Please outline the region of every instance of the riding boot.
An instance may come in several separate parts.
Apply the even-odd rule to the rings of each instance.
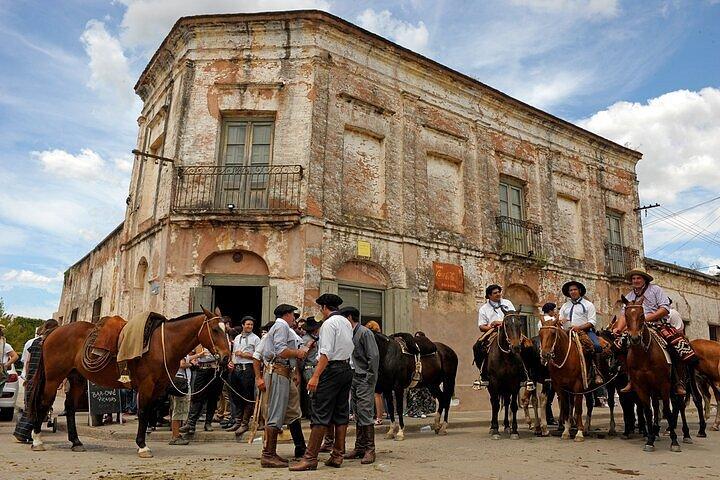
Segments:
[[[311,432],[306,451],[300,462],[294,464],[289,467],[289,471],[297,471],[316,470],[318,463],[318,455],[327,427],[319,425],[313,425],[311,428]]]
[[[239,428],[235,430],[236,437],[239,437],[249,430],[249,423],[254,409],[253,404],[245,404],[242,414],[242,418],[240,420],[240,424]]]
[[[331,452],[334,444],[334,439],[335,425],[331,424],[327,428],[324,439],[319,451],[323,453]]]
[[[675,372],[675,393],[679,396],[685,397],[687,393],[685,386],[686,371],[685,364],[681,361],[677,361],[674,366]]]
[[[304,456],[306,449],[306,445],[300,421],[299,418],[288,425],[289,430],[291,434],[295,448],[294,451],[294,458],[297,459],[301,458]]]
[[[595,375],[594,380],[596,385],[600,385],[604,383],[604,380],[601,374],[599,366],[602,364],[602,353],[595,353],[594,356],[593,366]]]
[[[633,390],[633,386],[631,381],[629,379],[628,382],[626,386],[619,390],[619,393],[629,393]]]
[[[336,468],[340,468],[344,459],[345,449],[345,442],[348,425],[335,425],[335,436],[333,448],[330,456],[324,465]]]
[[[279,429],[272,427],[265,427],[265,433],[261,461],[261,468],[283,468],[288,466],[288,462],[283,462],[276,452],[277,444],[277,438],[279,433]]]
[[[194,434],[198,418],[199,418],[203,403],[195,401],[197,402],[191,402],[191,403],[186,424],[180,427],[179,432],[185,434]]]
[[[367,443],[367,426],[356,425],[356,436],[355,445],[353,449],[347,452],[344,456],[344,458],[349,460],[352,459],[362,458],[365,454],[366,447]]]
[[[370,464],[374,463],[376,458],[375,449],[375,430],[374,425],[370,425],[365,427],[365,444],[364,442],[365,452],[363,457],[361,460],[361,464]]]

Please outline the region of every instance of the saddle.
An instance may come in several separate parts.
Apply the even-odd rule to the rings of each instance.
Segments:
[[[102,317],[89,337],[94,337],[94,341],[89,344],[92,349],[107,351],[114,355],[118,354],[118,341],[122,330],[128,322],[118,316]]]
[[[132,317],[127,323],[120,333],[118,348],[117,361],[121,362],[140,357],[146,353],[149,349],[149,345],[152,334],[166,319],[163,315],[153,312],[141,312]]]
[[[422,380],[422,357],[436,356],[437,352],[437,347],[433,342],[423,335],[418,335],[414,336],[407,333],[396,333],[391,336],[399,345],[403,354],[412,355],[415,359],[415,370],[413,374],[409,388],[415,388]]]
[[[595,349],[594,345],[585,331],[577,332],[578,338],[582,347],[583,353],[587,355],[592,355],[595,353]],[[598,335],[599,342],[602,349],[601,354],[605,357],[609,357],[612,353],[612,344],[602,337]]]

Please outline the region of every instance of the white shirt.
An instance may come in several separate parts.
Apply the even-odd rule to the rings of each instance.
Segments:
[[[496,321],[502,322],[504,318],[504,312],[509,311],[515,311],[514,305],[508,300],[504,298],[500,300],[500,305],[491,305],[490,299],[480,307],[478,314],[478,326],[487,326]]]
[[[678,331],[683,332],[684,330],[684,324],[680,315],[676,309],[669,309],[669,314],[667,318],[667,322]]]
[[[236,354],[238,351],[244,353],[254,353],[257,346],[260,342],[260,338],[252,332],[247,334],[243,333],[239,334],[234,338],[232,347],[233,355],[233,364],[252,364],[252,359],[244,358]]]
[[[13,348],[10,344],[6,343],[5,343],[4,339],[0,341],[0,345],[2,348],[0,363],[5,364],[9,359],[9,353],[15,350]]]
[[[22,364],[23,362],[23,370],[21,376],[22,380],[26,380],[25,373],[27,369],[27,363],[29,360],[29,349],[32,344],[39,336],[36,335],[35,337],[28,340],[24,345],[22,354],[21,359]]]
[[[566,330],[573,326],[579,326],[587,323],[591,323],[595,327],[597,319],[595,306],[589,301],[582,297],[575,305],[572,301],[568,301],[561,307],[560,314],[560,318],[565,322],[563,326]]]
[[[262,363],[263,359],[264,349],[267,342],[267,334],[261,338],[255,348],[253,355],[253,359],[260,360]]]
[[[333,314],[327,319],[323,321],[319,331],[318,352],[318,356],[325,354],[329,361],[342,360],[349,360],[354,349],[352,325],[348,319],[338,314]]]

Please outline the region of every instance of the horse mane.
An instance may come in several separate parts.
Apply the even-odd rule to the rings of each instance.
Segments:
[[[164,321],[168,323],[173,322],[184,320],[188,318],[194,317],[200,315],[204,315],[204,312],[192,312],[185,314],[178,317],[167,319]]]

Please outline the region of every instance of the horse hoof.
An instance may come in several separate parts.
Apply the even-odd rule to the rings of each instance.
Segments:
[[[385,436],[386,439],[395,439],[395,435],[396,436],[394,433],[388,432]]]
[[[502,437],[498,434],[493,434],[491,438],[494,440],[500,440],[501,438]]]
[[[698,432],[696,436],[700,438],[706,438],[707,436],[708,435],[704,432]]]
[[[586,439],[582,436],[578,436],[576,435],[575,439],[574,437],[574,442],[578,442],[578,443],[586,441],[584,440]]]
[[[681,447],[678,443],[678,445],[671,445],[671,451],[674,452],[682,452]]]
[[[504,433],[509,434],[511,431],[512,430],[508,427],[505,427],[504,429]]]
[[[140,448],[138,451],[138,456],[141,458],[153,458],[153,455],[151,451],[148,447],[143,447],[145,448]]]
[[[561,439],[564,440],[569,440],[570,438],[570,434],[567,432],[563,432],[562,436],[561,434]]]
[[[39,444],[37,445],[32,445],[31,448],[32,451],[44,451],[46,450],[43,444]]]
[[[510,435],[510,439],[513,440],[519,440],[520,438],[519,434],[515,433],[514,433]]]
[[[616,436],[616,434],[617,434],[615,430],[609,430],[608,432],[608,436]]]
[[[684,437],[682,441],[683,443],[688,444],[693,444],[693,442],[692,438],[688,437]]]
[[[71,451],[76,452],[85,452],[86,450],[86,448],[81,444],[79,445],[74,445],[71,447]]]
[[[624,440],[628,440],[630,439],[630,435],[624,434],[623,434],[619,437]]]
[[[710,430],[715,431],[716,431],[720,430],[720,427],[716,426],[718,425],[714,425],[710,427]]]
[[[654,452],[655,450],[655,446],[653,445],[646,445],[643,447],[643,451],[646,452]]]
[[[404,431],[400,430],[395,436],[395,441],[403,441],[405,440]]]
[[[444,436],[448,434],[447,429],[447,424],[443,424],[437,432],[438,435]]]

